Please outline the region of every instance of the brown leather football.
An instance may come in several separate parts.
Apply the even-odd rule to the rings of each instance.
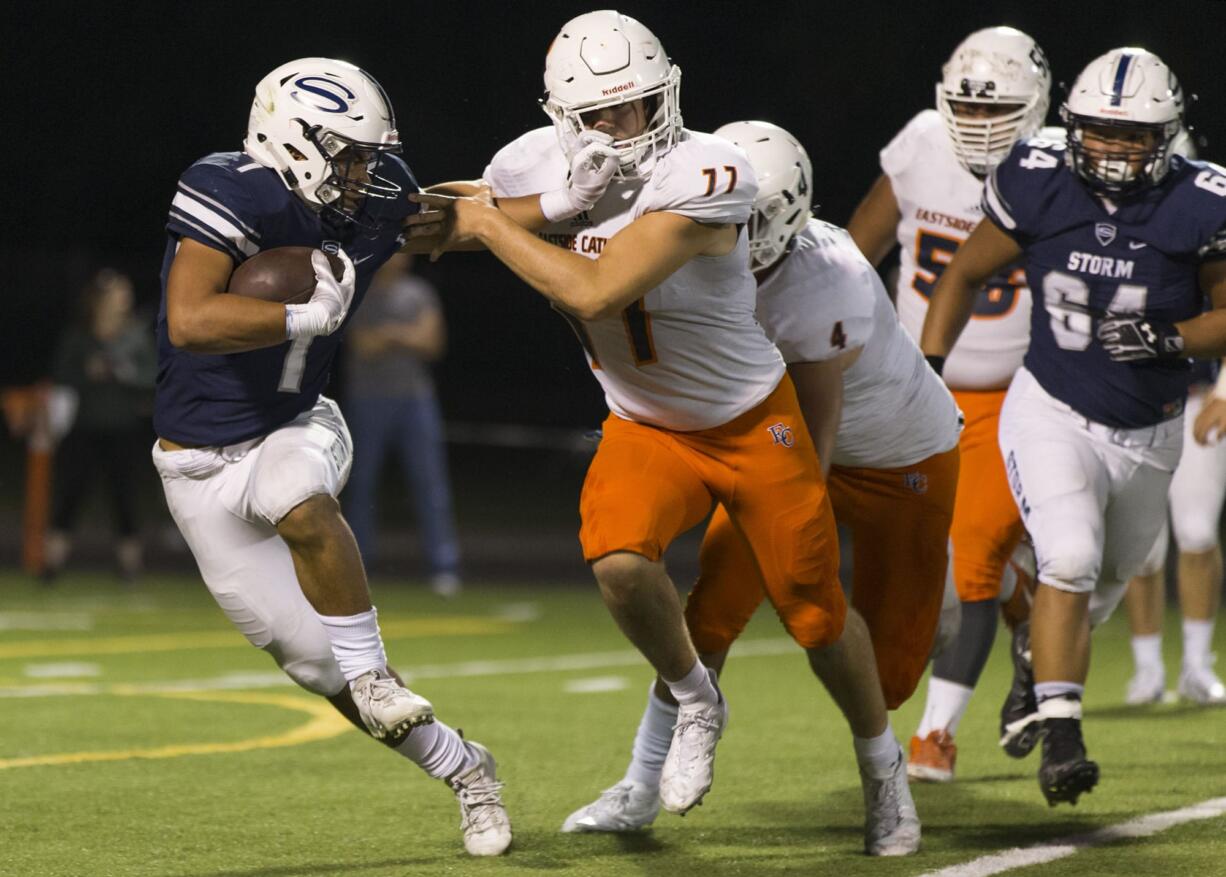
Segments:
[[[262,251],[243,262],[231,275],[227,292],[247,297],[289,304],[304,303],[310,299],[315,290],[316,280],[311,261],[312,248],[303,246],[287,246]],[[339,280],[343,272],[343,266],[339,258],[329,253],[328,257],[335,277]]]

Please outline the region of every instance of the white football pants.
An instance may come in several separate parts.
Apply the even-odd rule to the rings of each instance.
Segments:
[[[336,404],[322,396],[314,407],[265,437],[226,447],[165,451],[155,442],[151,455],[162,481],[169,510],[193,553],[204,581],[224,613],[252,644],[270,653],[282,669],[302,687],[325,696],[336,695],[347,683],[333,656],[329,640],[315,612],[301,591],[287,546],[277,533],[274,525],[309,496],[323,494],[337,496],[348,477],[352,459],[352,439]]]
[[[1091,593],[1090,616],[1093,626],[1106,620],[1121,600],[1129,580],[1141,569],[1165,521],[1167,494],[1184,438],[1181,417],[1140,429],[1119,429],[1088,420],[1043,390],[1031,373],[1022,367],[1013,379],[1002,409],[999,437],[1011,489],[1035,548],[1038,581],[1067,592]]]
[[[1219,524],[1226,492],[1226,437],[1207,447],[1199,445],[1192,436],[1193,423],[1203,406],[1207,389],[1189,396],[1184,416],[1185,420],[1183,451],[1174,475],[1169,493],[1170,523],[1164,526],[1147,559],[1140,574],[1150,575],[1164,568],[1172,528],[1180,552],[1204,553],[1218,545]]]

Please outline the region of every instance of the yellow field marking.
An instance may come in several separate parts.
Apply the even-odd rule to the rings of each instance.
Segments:
[[[247,641],[233,630],[215,630],[143,635],[127,635],[114,637],[29,640],[0,644],[0,659],[161,652],[207,649],[248,647]],[[409,619],[390,620],[380,623],[384,640],[453,636],[489,635],[505,632],[515,625],[511,622],[495,618],[456,616],[440,616]]]
[[[136,690],[129,686],[114,686],[107,693],[128,696],[151,696],[193,701],[269,705],[306,713],[312,717],[309,721],[284,733],[224,743],[180,744],[138,749],[65,753],[5,759],[0,759],[0,770],[17,768],[148,759],[167,759],[195,755],[228,754],[301,745],[336,737],[353,727],[322,698],[309,699],[287,694],[252,692],[179,692],[151,693]]]

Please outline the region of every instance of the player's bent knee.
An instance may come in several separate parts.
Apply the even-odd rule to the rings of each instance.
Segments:
[[[326,697],[332,697],[345,689],[347,682],[330,651],[326,656],[321,654],[316,656],[297,658],[279,663],[282,670],[299,686],[313,693]]]
[[[292,453],[262,457],[251,481],[250,496],[255,512],[274,526],[278,526],[290,515],[301,516],[301,509],[307,503],[318,498],[335,502],[334,497],[338,494],[342,481],[335,461],[328,459],[322,451],[314,448],[298,448]]]
[[[1092,539],[1088,547],[1071,542],[1062,547],[1058,546],[1052,548],[1044,547],[1044,558],[1040,564],[1038,575],[1040,581],[1063,591],[1083,593],[1091,591],[1095,585],[1101,569],[1101,556]]]
[[[1181,553],[1192,554],[1203,554],[1213,551],[1218,545],[1217,518],[1211,519],[1206,516],[1192,518],[1190,515],[1188,520],[1174,520],[1174,527],[1177,544]]]
[[[603,591],[615,594],[625,593],[639,587],[645,579],[651,576],[657,564],[643,556],[632,552],[615,552],[595,560],[592,564],[593,573]]]

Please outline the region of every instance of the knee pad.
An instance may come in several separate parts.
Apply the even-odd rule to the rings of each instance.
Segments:
[[[1179,550],[1186,553],[1203,553],[1211,550],[1218,545],[1218,519],[1204,514],[1199,510],[1192,514],[1185,513],[1176,515],[1172,505],[1172,522],[1176,540]]]
[[[287,661],[278,661],[281,668],[296,684],[313,693],[326,697],[334,696],[346,687],[347,682],[330,651],[326,656],[320,655],[308,657],[300,657]]]
[[[252,508],[256,514],[275,526],[295,507],[309,497],[320,494],[338,496],[348,477],[352,461],[352,441],[346,425],[334,403],[322,398],[314,409],[269,435],[259,447],[248,487]]]
[[[1041,546],[1042,553],[1038,560],[1038,581],[1069,592],[1089,592],[1095,587],[1101,570],[1102,560],[1102,547],[1092,539],[1083,539],[1081,533],[1070,533],[1071,538],[1055,540]]]

